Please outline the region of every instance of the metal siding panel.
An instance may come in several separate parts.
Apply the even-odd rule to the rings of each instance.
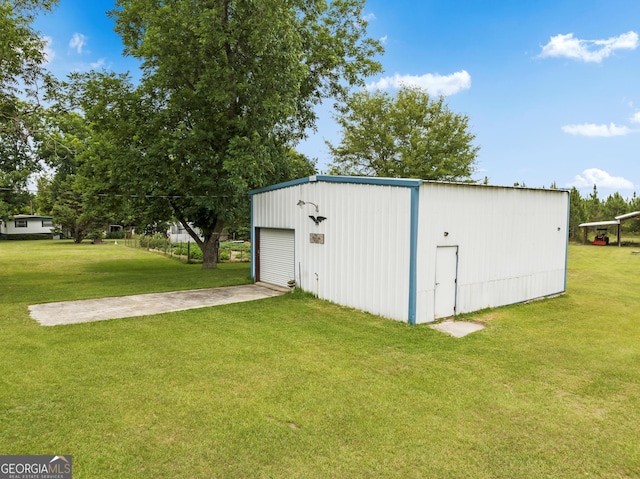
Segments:
[[[321,298],[397,320],[407,321],[409,241],[409,188],[393,186],[341,183],[319,183],[306,185],[301,191],[304,200],[313,201],[320,206],[320,214],[328,218],[318,226],[308,219],[301,223],[301,237],[306,238],[307,244],[300,246],[300,269],[302,273],[303,289],[315,292]],[[309,232],[325,233],[325,245],[308,244]]]
[[[460,256],[458,312],[467,312],[490,306],[498,306],[564,291],[566,278],[567,192],[428,183],[420,186],[418,234],[416,305],[417,322],[433,321],[433,293],[435,249],[438,245],[459,245]],[[300,287],[331,301],[399,320],[407,320],[409,291],[410,187],[343,183],[309,182],[253,195],[253,226],[295,229],[295,274]],[[316,226],[307,216],[317,213],[311,205],[295,206],[300,199],[318,204],[321,214],[329,219]],[[325,245],[309,244],[309,233],[325,234]]]
[[[458,293],[458,313],[470,312],[487,307],[494,307],[558,293],[564,291],[566,256],[567,192],[555,190],[542,190],[439,184],[426,184],[421,187],[420,246],[419,256],[420,274],[418,290],[420,317],[422,321],[433,321],[432,305],[434,268],[432,263],[437,245],[459,245]]]
[[[318,181],[254,194],[252,198],[252,219],[254,228],[264,227],[295,230],[295,273],[298,286],[325,299],[386,317],[403,321],[407,321],[409,289],[410,188],[402,186],[353,183],[335,183]],[[309,233],[324,234],[324,244],[310,244]],[[318,226],[307,216],[317,214],[327,217]],[[299,199],[319,205],[319,213],[310,205],[296,206]]]

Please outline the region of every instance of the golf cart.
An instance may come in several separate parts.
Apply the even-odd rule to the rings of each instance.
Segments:
[[[605,246],[609,244],[608,228],[599,228],[598,227],[597,232],[595,239],[592,241],[592,245],[596,245]]]

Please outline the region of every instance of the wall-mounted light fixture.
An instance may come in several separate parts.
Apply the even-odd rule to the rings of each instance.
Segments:
[[[317,214],[319,212],[319,208],[317,204],[312,202],[307,201],[299,200],[297,204],[297,206],[303,207],[306,204],[313,205]],[[318,225],[323,221],[327,219],[326,217],[322,216],[315,216],[309,215],[309,218],[317,225]]]
[[[445,238],[446,237],[450,234],[446,231],[444,233]]]
[[[297,206],[304,206],[305,204],[309,204],[314,206],[317,213],[318,211],[319,213],[319,209],[318,205],[312,202],[307,201],[299,200],[297,204]]]

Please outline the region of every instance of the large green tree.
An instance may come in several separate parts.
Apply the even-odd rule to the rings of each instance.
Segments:
[[[94,140],[89,124],[79,113],[71,111],[58,111],[55,105],[48,110],[44,127],[33,136],[38,146],[37,155],[53,169],[52,176],[42,176],[38,182],[38,202],[39,210],[53,216],[54,224],[61,228],[62,232],[69,233],[77,244],[86,237],[92,234],[101,234],[112,216],[107,204],[97,195],[102,183],[94,179],[89,166],[91,159],[88,155],[89,146]]]
[[[599,221],[605,219],[603,211],[603,205],[598,195],[598,190],[596,184],[594,184],[592,192],[589,197],[585,199],[585,210],[587,215],[588,221],[592,222]],[[605,218],[608,219],[612,218]]]
[[[633,212],[640,211],[640,197],[637,196],[636,192],[634,192],[632,197],[629,201],[629,205],[628,208],[629,212]],[[629,221],[629,230],[637,233],[640,232],[640,218],[636,218]]]
[[[603,213],[603,217],[612,219],[618,216],[625,214],[629,212],[629,206],[625,199],[621,196],[619,192],[615,192],[614,194],[608,196],[606,200],[602,205]]]
[[[339,113],[336,119],[342,131],[342,138],[337,146],[327,143],[333,158],[330,172],[340,174],[389,177],[408,177],[432,180],[469,181],[473,173],[479,147],[473,145],[475,135],[470,131],[468,116],[451,112],[442,96],[433,100],[427,92],[417,88],[403,87],[394,95],[379,91],[372,92],[360,91],[353,95],[348,103],[348,109]]]
[[[334,0],[329,4],[321,0],[167,0],[118,0],[112,14],[128,54],[140,59],[143,75],[135,87],[127,77],[99,74],[81,78],[83,109],[98,135],[93,151],[96,176],[104,179],[105,192],[137,195],[141,210],[146,211],[146,224],[175,217],[202,248],[205,268],[217,266],[216,241],[225,225],[234,223],[247,212],[248,190],[313,172],[314,166],[290,151],[315,123],[315,108],[325,97],[341,101],[353,85],[363,85],[362,77],[378,72],[381,66],[372,58],[382,50],[379,43],[366,37],[362,0]],[[191,227],[200,229],[202,240]]]
[[[57,0],[0,0],[0,218],[6,218],[14,213],[28,196],[25,191],[29,176],[39,168],[38,158],[33,151],[32,133],[39,128],[44,110],[39,101],[41,91],[48,86],[50,79],[43,67],[46,60],[45,53],[45,42],[32,25],[35,15],[39,12],[49,10]]]
[[[570,189],[570,209],[569,230],[571,238],[577,239],[581,238],[581,232],[579,226],[582,223],[587,222],[588,218],[585,203],[576,187],[575,186]]]

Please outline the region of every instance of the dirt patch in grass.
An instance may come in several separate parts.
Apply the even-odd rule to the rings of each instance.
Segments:
[[[493,320],[502,318],[503,314],[499,312],[492,311],[470,319],[465,319],[465,321],[473,322],[479,324],[486,325]]]

